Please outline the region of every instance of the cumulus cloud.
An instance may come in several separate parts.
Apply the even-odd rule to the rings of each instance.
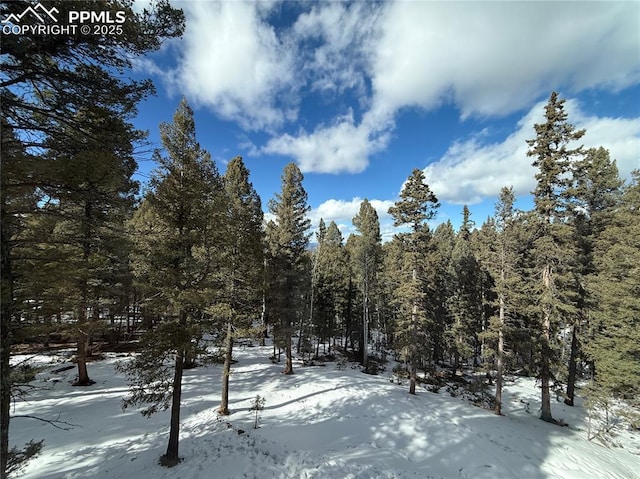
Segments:
[[[292,28],[293,37],[308,48],[300,48],[299,53],[303,71],[309,75],[312,90],[318,90],[324,93],[341,94],[350,88],[360,95],[366,95],[366,74],[369,70],[370,50],[378,28],[379,5],[363,2],[358,2],[350,4],[334,2],[313,6],[310,11],[300,15]]]
[[[333,221],[337,224],[345,239],[349,234],[357,232],[352,224],[352,219],[359,211],[363,199],[359,197],[355,197],[350,200],[329,199],[310,211],[308,216],[315,231],[321,218],[328,224]],[[395,203],[391,200],[368,199],[370,203],[377,212],[381,226],[381,233],[388,239],[393,233],[392,221],[387,209]]]
[[[332,173],[360,173],[367,167],[369,155],[386,148],[390,137],[388,132],[379,132],[367,127],[365,123],[355,124],[351,110],[347,115],[337,118],[332,125],[320,125],[310,134],[301,128],[296,136],[286,134],[270,139],[262,149],[263,153],[284,155],[294,157],[303,172]]]
[[[296,105],[289,92],[296,88],[294,51],[277,35],[274,29],[265,19],[269,5],[262,2],[186,2],[180,5],[185,10],[187,24],[177,68],[168,75],[170,84],[197,103],[211,108],[223,118],[237,121],[244,129],[255,130],[275,128],[296,117]]]
[[[367,79],[381,10],[379,6],[363,2],[353,4],[331,3],[316,5],[308,12],[300,14],[292,28],[291,36],[299,47],[298,54],[299,70],[308,81],[312,92],[320,93],[323,98],[344,94],[346,90],[351,90],[359,99],[359,106],[368,106],[370,90],[367,86]],[[387,118],[374,118],[367,112],[358,124],[354,119],[353,109],[349,108],[347,114],[335,117],[330,123],[320,123],[310,132],[301,127],[295,134],[285,133],[271,138],[262,149],[263,153],[284,155],[294,158],[303,172],[332,173],[360,173],[366,169],[371,155],[386,148],[390,139],[391,126]]]
[[[293,157],[304,172],[357,173],[367,168],[371,156],[387,148],[397,115],[405,108],[435,109],[444,104],[456,105],[462,118],[499,116],[527,109],[553,89],[576,94],[592,87],[615,91],[640,82],[640,62],[637,39],[640,22],[635,2],[370,2],[302,4],[290,22],[272,22],[276,2],[199,2],[191,1],[178,4],[187,15],[187,28],[183,39],[176,43],[179,53],[178,67],[164,75],[173,89],[187,95],[195,104],[208,107],[219,116],[236,122],[246,131],[266,130],[272,138],[256,151]],[[321,95],[314,99],[344,111],[350,106],[357,111],[330,118],[309,117],[310,126],[292,131],[291,122],[298,120],[304,95]],[[467,152],[480,150],[480,141],[456,143],[448,154],[453,158]],[[153,65],[139,64],[139,68],[154,72]],[[483,147],[488,160],[498,155]],[[493,145],[498,149],[509,145]]]
[[[539,97],[562,87],[574,92],[593,87],[603,87],[616,90],[634,84],[640,79],[637,32],[640,27],[637,5],[631,2],[564,2],[551,4],[546,2],[395,2],[386,9],[382,25],[382,33],[377,46],[372,75],[375,108],[396,111],[407,106],[416,106],[431,110],[444,102],[453,102],[459,107],[463,118],[472,115],[504,115],[527,107]]]
[[[350,223],[354,216],[358,214],[363,198],[355,197],[350,201],[343,200],[329,199],[321,204],[315,209],[310,212],[310,218],[317,223],[321,217],[327,223],[334,220],[337,224],[346,222]],[[388,209],[393,205],[393,201],[389,200],[370,199],[370,203],[376,211],[380,220],[389,218]]]
[[[632,170],[640,168],[640,117],[632,118],[622,118],[600,117],[586,114],[581,110],[578,102],[574,100],[567,102],[567,111],[571,122],[575,124],[577,128],[588,130],[580,142],[587,148],[596,148],[602,146],[609,150],[612,159],[616,160],[618,168],[622,177],[629,178]]]
[[[424,171],[426,180],[440,200],[458,204],[471,204],[478,203],[486,198],[496,197],[503,186],[513,186],[517,195],[528,195],[535,187],[535,168],[531,166],[532,158],[527,156],[528,147],[525,141],[535,137],[533,124],[544,122],[545,101],[537,104],[518,122],[516,130],[503,141],[498,143],[484,144],[481,135],[454,143],[438,161],[427,166]],[[632,169],[640,167],[640,118],[618,118],[598,117],[586,114],[576,100],[568,100],[565,106],[570,122],[578,129],[586,128],[587,132],[580,142],[587,148],[603,146],[609,150],[612,158],[616,159],[621,175],[627,177]]]

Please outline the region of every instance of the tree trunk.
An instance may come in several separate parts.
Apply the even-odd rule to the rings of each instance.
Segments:
[[[266,346],[266,338],[268,337],[267,330],[266,304],[266,294],[263,290],[262,303],[261,318],[262,332],[260,340],[260,346]]]
[[[541,414],[540,419],[549,422],[554,422],[551,411],[550,392],[549,384],[550,382],[550,345],[551,337],[550,333],[551,327],[551,306],[545,306],[543,322],[542,348],[540,372],[541,386]],[[543,284],[550,292],[551,286],[551,266],[547,265],[543,272]]]
[[[541,412],[540,419],[549,422],[554,422],[551,412],[550,393],[549,382],[550,384],[550,374],[548,360],[543,360],[540,373],[541,383]]]
[[[0,228],[1,252],[0,285],[0,479],[7,479],[7,465],[9,449],[9,430],[11,399],[10,361],[11,333],[11,326],[13,311],[14,287],[11,260],[9,218],[7,207],[7,195],[3,176],[2,187],[1,212],[0,212],[2,227]]]
[[[410,380],[409,393],[411,394],[415,394],[416,384],[416,379],[417,371],[415,359],[415,355],[412,351],[411,355],[410,366]]]
[[[172,467],[178,464],[180,460],[178,453],[179,447],[180,411],[181,392],[184,356],[184,350],[181,346],[176,355],[172,400],[169,438],[168,445],[166,452],[161,458],[161,465],[168,467]]]
[[[2,288],[0,305],[1,309],[0,316],[0,479],[7,479],[7,465],[9,449],[9,430],[11,399],[10,358],[11,333],[10,328],[11,324],[13,288],[12,279],[10,272],[8,257],[8,242],[5,242],[5,231],[6,227],[3,223],[2,232],[2,277],[1,282]]]
[[[10,365],[10,339],[9,322],[10,307],[3,299],[2,304],[2,312],[0,338],[0,373],[1,378],[0,391],[0,479],[7,479],[7,464],[9,448],[9,430],[11,395],[11,383],[9,375]],[[5,285],[3,283],[3,290]]]
[[[500,306],[499,313],[498,340],[496,364],[497,371],[496,380],[495,406],[494,411],[496,415],[501,415],[502,397],[503,371],[504,341],[505,304],[504,295],[501,293],[499,302]],[[504,270],[502,274],[504,282]]]
[[[309,310],[309,326],[313,331],[314,323],[313,317],[314,313],[315,287],[316,277],[316,273],[320,250],[320,246],[319,244],[314,260],[311,279],[311,284]],[[300,332],[297,343],[297,354],[300,354],[301,343],[303,336],[304,331],[303,327],[304,323],[304,316],[301,320],[300,328]]]
[[[368,363],[368,325],[369,321],[368,300],[368,286],[365,286],[365,296],[363,302],[363,330],[362,353],[362,364],[366,370]]]
[[[292,363],[292,339],[290,334],[287,334],[286,343],[286,359],[285,368],[283,372],[285,374],[294,374]]]
[[[416,352],[417,348],[415,344],[410,350],[410,383],[409,394],[415,394],[416,380],[417,367],[416,366]],[[412,313],[411,326],[413,338],[412,339],[413,341],[417,341],[417,324],[418,304],[414,299],[412,307]],[[412,277],[414,284],[417,282],[417,271],[415,267],[412,272]]]
[[[231,322],[228,322],[227,327],[225,358],[222,377],[222,389],[221,404],[218,410],[219,413],[223,415],[229,415],[228,403],[229,383],[230,370],[232,359],[232,352],[233,344],[232,327]]]
[[[301,343],[304,332],[304,317],[302,317],[300,321],[299,332],[296,346],[296,350],[297,354],[300,354],[301,347]]]
[[[574,406],[575,387],[577,371],[577,359],[580,348],[578,338],[580,321],[577,317],[572,329],[572,337],[568,371],[567,390],[567,396],[564,401],[565,405]]]
[[[78,323],[77,355],[78,373],[78,381],[73,385],[80,386],[88,386],[95,383],[89,377],[87,369],[87,358],[89,354],[90,340],[89,333],[82,329],[88,327],[87,321],[89,319],[87,314],[88,302],[88,284],[86,278],[81,285],[81,297],[77,319]],[[84,214],[81,226],[82,232],[83,259],[84,267],[88,268],[87,264],[91,255],[91,226],[93,215],[93,210],[91,200],[84,203]],[[93,308],[94,314],[98,312]]]
[[[198,344],[197,346],[198,339],[195,344],[189,344],[185,349],[183,363],[183,369],[187,370],[195,368],[197,365],[197,352]]]
[[[76,358],[78,367],[78,379],[74,386],[88,386],[94,384],[95,382],[91,380],[88,374],[87,363],[87,357],[89,353],[89,334],[79,329],[77,343],[77,354]]]

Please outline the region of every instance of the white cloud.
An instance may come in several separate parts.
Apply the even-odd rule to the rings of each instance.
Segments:
[[[271,140],[262,151],[292,156],[304,171],[331,173],[364,171],[372,153],[386,149],[394,125],[394,118],[402,108],[415,106],[430,110],[448,102],[456,103],[463,117],[503,115],[528,107],[537,99],[562,86],[573,92],[596,87],[616,90],[640,81],[640,63],[637,53],[637,32],[640,26],[635,6],[628,3],[579,3],[550,4],[545,2],[479,3],[441,2],[396,2],[375,7],[358,3],[350,7],[340,4],[317,6],[299,17],[293,29],[297,43],[313,38],[321,42],[300,68],[309,74],[314,87],[339,92],[351,87],[361,92],[368,78],[373,90],[363,103],[368,107],[358,125],[350,115],[337,119],[330,126],[320,125],[311,133],[301,129],[296,135],[285,134]],[[471,143],[455,145],[450,154],[455,155],[457,149],[478,149]],[[484,170],[480,163],[476,173]]]
[[[288,93],[296,87],[294,50],[288,47],[264,19],[269,5],[262,2],[186,2],[179,5],[185,12],[187,23],[177,69],[168,74],[170,84],[195,102],[211,108],[222,117],[237,121],[246,129],[267,129],[279,126],[296,117],[296,107]]]
[[[341,94],[348,89],[353,89],[360,95],[366,94],[366,81],[365,74],[369,69],[370,54],[369,49],[377,32],[377,14],[380,10],[378,6],[364,2],[358,2],[350,4],[336,2],[313,6],[309,12],[300,15],[291,30],[297,42],[307,44],[314,41],[319,43],[309,48],[302,48],[298,51],[301,56],[302,70],[310,76],[312,90],[317,90],[325,94]]]
[[[352,3],[328,2],[309,6],[288,26],[269,24],[269,18],[279,4],[272,2],[188,2],[178,3],[187,16],[187,30],[178,47],[180,54],[177,68],[165,74],[172,88],[186,95],[193,103],[210,107],[218,116],[238,122],[244,130],[266,130],[272,138],[259,150],[263,153],[286,155],[295,159],[304,172],[355,173],[365,170],[372,154],[387,149],[398,113],[410,106],[432,111],[445,102],[458,106],[462,119],[471,116],[499,116],[525,109],[554,89],[575,94],[591,87],[615,91],[640,82],[640,61],[637,38],[640,24],[636,2],[424,2]],[[284,127],[297,120],[303,95],[320,95],[313,100],[345,110],[351,101],[361,109],[329,120],[307,117],[312,126],[285,133]],[[449,156],[480,150],[481,145],[464,142],[453,146]],[[140,68],[152,71],[152,65],[140,64]],[[491,158],[493,154],[486,147],[482,151]]]
[[[616,118],[591,116],[584,113],[581,109],[577,101],[568,101],[566,109],[570,120],[578,128],[587,130],[585,135],[580,141],[587,148],[598,147],[602,146],[609,150],[611,158],[616,160],[618,168],[622,177],[629,178],[632,170],[640,168],[640,117],[632,118]]]
[[[441,200],[457,204],[475,204],[486,198],[496,197],[503,186],[513,186],[516,194],[521,196],[528,195],[535,187],[535,169],[531,166],[532,158],[527,156],[528,147],[525,140],[535,138],[533,125],[544,121],[545,101],[537,104],[518,122],[517,129],[502,142],[490,144],[482,144],[480,136],[454,143],[440,160],[427,166],[425,170],[426,181]],[[640,167],[640,117],[631,119],[599,117],[591,116],[582,111],[577,100],[567,100],[565,107],[569,120],[578,129],[586,128],[587,132],[580,142],[587,148],[603,146],[609,150],[612,158],[617,160],[618,167],[622,176],[627,177],[632,169]]]
[[[345,222],[351,223],[352,218],[359,212],[363,199],[355,196],[353,199],[348,201],[342,200],[330,199],[322,203],[315,209],[310,212],[310,218],[317,223],[321,217],[327,223],[334,220],[336,223]],[[390,200],[383,200],[371,199],[370,203],[376,211],[380,220],[384,219],[389,217],[388,210],[394,203]]]
[[[386,10],[372,74],[375,109],[395,111],[407,106],[416,106],[431,110],[444,102],[452,101],[460,108],[463,118],[472,115],[503,115],[527,107],[534,101],[554,89],[568,89],[574,92],[593,87],[620,89],[640,81],[640,62],[637,33],[640,27],[637,3],[630,2],[395,2]]]
[[[343,172],[354,173],[362,172],[368,165],[368,158],[372,154],[386,148],[390,137],[388,133],[373,131],[363,123],[356,125],[351,110],[347,115],[340,117],[332,124],[327,126],[321,125],[311,133],[307,133],[304,129],[300,130],[297,136],[286,134],[270,139],[262,149],[263,153],[284,155],[294,157],[303,172],[332,173],[339,173]]]
[[[299,47],[298,52],[299,69],[309,81],[312,92],[320,93],[324,98],[344,94],[346,90],[353,90],[360,99],[361,107],[369,102],[366,74],[369,70],[380,10],[379,6],[362,2],[353,4],[331,3],[316,5],[308,12],[300,15],[292,28],[291,36]],[[386,148],[390,139],[391,125],[387,117],[374,118],[367,112],[358,125],[354,119],[353,111],[350,107],[348,113],[334,118],[331,123],[320,123],[310,132],[302,128],[295,134],[286,133],[273,138],[262,148],[262,152],[293,157],[303,172],[332,173],[359,173],[366,169],[371,155]]]
[[[328,224],[333,221],[337,224],[345,239],[352,233],[356,232],[355,228],[352,224],[353,217],[358,214],[363,199],[359,197],[355,197],[350,200],[345,200],[329,199],[310,211],[308,216],[312,223],[313,230],[316,230],[321,218]],[[389,207],[393,205],[394,201],[388,200],[369,199],[369,202],[377,212],[381,226],[381,231],[391,230],[392,225],[392,221],[388,212]]]

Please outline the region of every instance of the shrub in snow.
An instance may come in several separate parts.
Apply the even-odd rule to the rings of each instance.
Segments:
[[[259,416],[259,412],[263,410],[264,409],[265,399],[259,395],[257,395],[255,399],[252,401],[250,411],[255,411],[255,416],[254,429],[258,429]]]

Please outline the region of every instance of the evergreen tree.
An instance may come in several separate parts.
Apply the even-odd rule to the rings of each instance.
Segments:
[[[456,242],[456,234],[450,220],[437,226],[434,231],[431,240],[433,247],[433,259],[431,269],[434,276],[432,283],[433,287],[428,299],[430,308],[434,315],[434,319],[431,330],[433,354],[432,361],[443,361],[446,349],[445,338],[445,332],[449,330],[453,324],[453,319],[450,306],[450,299],[453,295],[455,284],[453,275],[452,262],[453,249]]]
[[[316,251],[317,259],[316,271],[315,318],[314,323],[315,333],[319,339],[317,349],[321,341],[325,345],[325,340],[329,340],[329,352],[331,352],[331,340],[335,340],[335,333],[338,329],[345,314],[348,288],[348,260],[344,248],[342,235],[335,222],[331,221],[326,228],[320,227],[318,233],[318,247]],[[322,219],[320,225],[325,224]]]
[[[249,179],[249,173],[241,157],[236,157],[228,164],[224,177],[225,204],[224,239],[219,249],[223,255],[221,259],[222,267],[218,269],[220,287],[217,310],[226,309],[227,334],[225,349],[225,359],[222,380],[222,396],[219,410],[220,414],[229,414],[228,403],[229,379],[234,338],[235,334],[242,333],[247,334],[251,328],[253,318],[258,316],[262,301],[263,263],[263,215],[260,199]]]
[[[49,161],[55,164],[65,186],[56,190],[56,201],[47,206],[45,222],[50,222],[52,216],[56,220],[50,235],[45,238],[53,243],[55,252],[42,258],[42,262],[63,271],[67,275],[60,275],[62,286],[56,285],[57,292],[65,297],[67,305],[74,314],[77,342],[78,386],[94,384],[88,374],[86,360],[91,354],[91,338],[100,328],[98,321],[103,311],[115,305],[108,296],[121,287],[122,275],[128,273],[126,265],[128,258],[120,255],[128,250],[124,229],[125,222],[130,215],[139,185],[132,178],[137,165],[133,157],[132,140],[140,135],[119,119],[106,117],[91,126],[94,130],[89,138],[76,138],[75,131],[68,132],[61,138],[51,138],[47,144]],[[77,116],[85,116],[83,111]]]
[[[137,274],[155,288],[166,303],[167,317],[158,329],[147,333],[141,354],[135,358],[127,370],[130,381],[130,395],[124,406],[147,403],[151,405],[142,413],[148,415],[161,408],[171,407],[171,424],[167,450],[162,459],[162,465],[173,466],[179,462],[178,452],[182,379],[185,356],[200,332],[203,313],[210,304],[214,286],[213,275],[220,263],[219,253],[223,220],[221,179],[209,154],[200,147],[196,140],[193,112],[183,98],[170,124],[160,124],[160,134],[166,157],[158,151],[154,155],[159,167],[153,174],[150,184],[151,188],[134,220],[136,241],[135,270]],[[167,362],[172,356],[174,360],[173,372],[167,366]]]
[[[155,2],[152,8],[135,14],[128,1],[93,1],[93,10],[124,10],[127,18],[121,35],[59,35],[54,38],[37,35],[5,35],[0,43],[3,60],[0,66],[0,82],[2,130],[0,149],[2,153],[3,197],[1,274],[3,287],[0,374],[3,380],[0,396],[0,478],[5,479],[7,474],[10,392],[3,378],[8,378],[10,369],[8,360],[13,326],[21,311],[30,307],[14,301],[21,296],[11,294],[15,289],[13,282],[21,276],[25,263],[15,249],[24,247],[32,235],[24,234],[19,242],[13,227],[44,213],[42,205],[48,201],[56,201],[56,194],[66,190],[56,163],[49,160],[46,143],[53,137],[74,148],[79,136],[89,140],[98,129],[100,122],[117,118],[125,122],[134,117],[137,103],[154,90],[149,80],[132,81],[123,73],[132,67],[135,58],[160,48],[164,40],[181,35],[184,28],[184,16],[181,10],[173,9],[166,0]],[[25,1],[2,2],[3,14],[21,14],[32,3]],[[76,5],[60,0],[46,3],[50,7],[56,7],[63,18]],[[77,115],[80,111],[92,111],[91,117]],[[36,198],[27,208],[27,197]],[[4,172],[17,173],[10,179]],[[95,157],[92,166],[101,159]],[[67,137],[72,131],[75,137]]]
[[[361,304],[359,283],[356,272],[359,269],[356,263],[356,259],[358,255],[358,241],[356,235],[352,233],[347,238],[345,245],[345,252],[348,260],[347,267],[348,276],[347,277],[347,294],[344,326],[345,344],[345,351],[350,348],[354,356],[356,351],[355,346],[355,340],[360,338],[359,330],[360,320],[362,318],[361,309],[357,304]]]
[[[310,260],[312,265],[311,270],[310,296],[309,305],[309,326],[317,330],[319,325],[316,320],[317,312],[316,303],[319,302],[316,292],[318,281],[318,263],[324,248],[323,247],[324,240],[326,233],[326,226],[323,218],[320,218],[318,229],[316,233],[317,247],[314,251],[310,253],[311,257]],[[305,331],[304,317],[300,323],[296,352],[300,353],[303,340],[308,341],[307,335]]]
[[[526,141],[529,146],[528,156],[535,157],[533,164],[538,170],[536,174],[537,185],[533,193],[538,224],[536,225],[537,237],[534,242],[532,254],[532,280],[537,283],[535,294],[539,307],[539,327],[537,340],[538,350],[538,372],[541,383],[541,396],[542,400],[541,419],[553,422],[550,403],[550,383],[553,377],[557,331],[575,311],[575,299],[571,297],[571,269],[575,254],[571,238],[571,231],[565,220],[567,216],[566,204],[561,197],[568,186],[568,175],[572,159],[582,155],[582,147],[571,148],[572,144],[584,135],[584,130],[577,131],[567,120],[568,116],[564,109],[565,100],[559,98],[557,93],[553,91],[545,109],[545,122],[534,126],[537,138]]]
[[[452,252],[451,271],[454,288],[449,303],[454,323],[448,332],[449,340],[449,348],[454,357],[454,372],[459,368],[461,360],[465,360],[477,354],[477,333],[479,332],[482,312],[481,271],[472,249],[471,234],[473,223],[470,219],[470,212],[466,204],[463,209],[463,221]]]
[[[585,338],[583,328],[596,304],[588,286],[590,276],[595,273],[593,250],[594,244],[604,229],[603,219],[617,204],[623,183],[619,177],[615,162],[610,159],[609,152],[602,148],[586,150],[585,157],[572,163],[572,182],[565,194],[571,212],[570,219],[572,223],[577,247],[577,258],[575,274],[575,286],[577,301],[577,310],[571,325],[571,336],[566,398],[565,403],[573,406],[578,369],[578,362],[581,358],[582,343]]]
[[[17,136],[2,116],[0,120],[2,144],[2,166],[0,170],[0,227],[2,255],[1,269],[0,326],[0,439],[1,443],[0,454],[1,467],[0,478],[5,479],[8,474],[9,455],[14,456],[18,451],[9,449],[9,426],[12,396],[12,385],[10,361],[10,349],[15,337],[15,327],[22,308],[16,298],[20,280],[20,271],[14,264],[17,255],[13,246],[19,233],[25,230],[28,214],[36,208],[38,197],[33,186],[24,184],[33,160],[18,140]]]
[[[404,277],[396,292],[396,301],[398,305],[398,318],[396,334],[397,345],[403,349],[410,366],[410,393],[415,395],[415,389],[418,357],[421,345],[426,343],[425,337],[429,321],[433,321],[433,313],[425,309],[424,262],[424,253],[428,245],[430,235],[428,221],[434,218],[439,204],[436,197],[425,182],[423,170],[414,169],[406,182],[400,195],[401,199],[388,209],[394,220],[394,226],[410,226],[410,232],[396,235],[403,244],[405,253],[401,267]]]
[[[277,318],[276,332],[286,348],[286,364],[283,373],[293,374],[291,337],[297,321],[301,319],[304,308],[303,300],[305,289],[305,253],[309,240],[308,230],[311,224],[306,215],[310,208],[307,204],[307,194],[302,185],[304,175],[294,163],[290,163],[284,169],[282,176],[282,189],[269,203],[269,209],[275,218],[267,224],[266,233],[269,248],[268,257],[270,285],[269,289],[272,317]]]
[[[396,301],[396,292],[403,279],[400,269],[403,257],[402,244],[399,238],[395,237],[390,241],[382,245],[381,260],[381,271],[379,281],[379,293],[382,298],[382,303],[385,310],[387,329],[387,345],[396,351],[400,351],[400,347],[396,345],[395,333],[397,329],[399,306]]]
[[[640,169],[632,172],[632,183],[626,186],[620,202],[615,208],[602,215],[600,219],[603,228],[595,242],[593,255],[595,270],[589,277],[589,283],[596,299],[591,321],[592,337],[586,346],[587,352],[595,367],[594,379],[591,388],[591,401],[607,406],[613,398],[625,399],[637,407],[640,394],[640,291],[640,223],[637,218],[640,211]]]
[[[502,414],[502,388],[505,369],[506,341],[515,319],[514,315],[522,301],[522,297],[519,293],[522,289],[522,257],[520,253],[520,236],[518,231],[517,214],[514,208],[515,197],[512,188],[503,187],[500,193],[499,200],[495,207],[494,221],[491,228],[493,232],[492,238],[487,238],[487,245],[483,257],[483,262],[495,281],[494,290],[496,298],[497,314],[491,317],[489,328],[485,336],[496,343],[496,347],[494,352],[496,371],[496,386],[494,412],[498,415]]]
[[[359,234],[355,236],[356,247],[354,260],[360,279],[362,298],[362,334],[360,340],[360,349],[363,366],[367,369],[371,302],[379,264],[381,235],[378,216],[376,211],[366,198],[361,204],[359,212],[352,221]]]

